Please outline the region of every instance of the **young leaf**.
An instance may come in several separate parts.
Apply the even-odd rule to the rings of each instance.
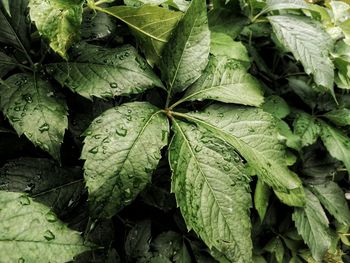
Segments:
[[[173,30],[183,15],[182,12],[176,12],[156,6],[144,5],[137,8],[126,6],[117,6],[106,8],[97,7],[97,10],[104,12],[113,16],[124,22],[131,28],[132,32],[139,41],[148,61],[153,65],[159,61],[163,48],[168,41]]]
[[[335,183],[331,181],[324,184],[316,184],[310,185],[310,189],[318,198],[324,207],[328,210],[331,215],[333,215],[338,222],[346,225],[350,225],[350,211],[346,200],[344,197],[344,193],[342,189]]]
[[[16,61],[2,52],[0,52],[0,78],[1,78],[16,67],[17,63]]]
[[[264,100],[263,94],[258,81],[254,77],[247,73],[245,68],[241,66],[239,62],[225,57],[217,57],[211,56],[209,64],[201,77],[187,91],[182,101],[189,101],[210,99],[227,103],[234,103],[255,106],[259,106]]]
[[[297,175],[288,169],[285,160],[285,151],[284,147],[278,140],[278,131],[275,125],[275,119],[269,114],[259,109],[238,107],[228,105],[216,104],[206,108],[203,112],[186,114],[185,116],[199,125],[211,131],[217,137],[219,137],[233,146],[256,172],[261,180],[273,188],[274,190],[292,194],[291,190],[298,190],[302,193],[302,185],[300,180]],[[303,198],[295,198],[299,200],[295,205],[299,206],[304,202]]]
[[[19,193],[0,191],[0,226],[1,230],[0,235],[1,248],[0,253],[1,260],[5,262],[66,262],[71,260],[77,255],[92,248],[91,244],[85,244],[79,233],[70,229],[56,218],[49,208],[39,203],[35,202],[25,194]]]
[[[171,38],[168,42],[163,51],[162,58],[160,62],[160,67],[163,79],[166,83],[170,94],[171,93],[181,92],[198,79],[208,63],[208,59],[210,46],[210,32],[208,27],[208,23],[206,7],[206,2],[203,0],[193,0],[183,19],[180,21]]]
[[[334,75],[334,67],[329,57],[329,53],[333,47],[329,36],[326,32],[325,33],[319,24],[309,18],[292,15],[280,15],[278,16],[269,16],[268,18],[278,39],[288,51],[292,52],[295,58],[301,62],[304,67],[305,72],[308,74],[312,74],[316,83],[332,94],[334,93],[333,89]]]
[[[262,106],[262,109],[267,112],[279,119],[282,119],[289,115],[291,111],[289,107],[289,106],[284,99],[276,95],[272,95],[268,97],[267,96],[266,100]]]
[[[333,127],[322,121],[319,121],[321,125],[321,138],[324,144],[331,155],[333,157],[343,162],[345,166],[349,172],[350,174],[350,138],[345,134],[341,131]]]
[[[250,262],[252,255],[252,246],[250,236],[251,228],[249,216],[249,209],[252,205],[249,190],[249,179],[245,173],[245,168],[241,159],[231,146],[195,126],[173,119],[173,129],[175,134],[170,145],[169,160],[173,174],[172,179],[172,190],[175,194],[178,205],[189,229],[193,229],[210,248],[214,248],[225,255],[232,262]]]
[[[155,86],[159,87],[163,87],[161,82],[143,58],[137,54],[136,48],[128,45],[118,48],[104,48],[87,44],[76,45],[74,52],[77,56],[73,62],[51,63],[46,66],[48,73],[63,85],[65,85],[75,92],[87,98],[97,97],[102,98],[110,98],[117,96],[140,93]]]
[[[325,213],[319,201],[316,196],[312,194],[309,190],[305,189],[306,199],[306,204],[305,208],[296,208],[292,216],[293,221],[294,221],[299,234],[303,237],[304,242],[308,245],[311,250],[312,255],[314,259],[318,261],[322,261],[322,259],[325,254],[330,247],[332,240],[332,238],[329,232],[329,223]]]
[[[309,7],[305,0],[267,0],[266,3],[266,11],[268,12],[276,10],[291,9],[308,9]]]
[[[335,124],[341,126],[346,126],[350,125],[350,110],[346,108],[342,108],[344,109],[339,109],[330,111],[322,115],[331,121]]]
[[[29,48],[29,43],[28,39],[29,37],[28,28],[26,22],[26,12],[28,4],[28,0],[10,0],[9,3],[7,12],[4,3],[0,2],[0,42],[12,45],[21,51],[26,53]]]
[[[258,178],[254,194],[254,205],[259,215],[261,223],[262,222],[263,222],[269,203],[269,199],[271,192],[269,186],[264,183],[259,179]]]
[[[51,155],[57,160],[60,160],[60,146],[63,140],[65,130],[68,126],[67,113],[67,107],[65,101],[54,96],[54,90],[49,82],[29,74],[23,73],[10,76],[1,86],[0,106],[6,116],[19,135],[24,134],[36,145],[40,147]]]
[[[86,160],[84,166],[86,184],[88,188],[91,213],[95,217],[111,217],[123,207],[131,202],[144,188],[151,180],[150,176],[156,167],[161,156],[159,151],[167,144],[169,129],[168,122],[166,116],[157,108],[145,102],[133,102],[108,110],[94,120],[86,132],[85,144],[83,149],[81,158]]]
[[[62,168],[53,160],[41,158],[20,158],[7,162],[0,170],[0,190],[16,192],[26,192],[37,201],[42,203],[51,208],[57,213],[63,213],[75,203],[81,196],[84,190],[84,185],[81,176],[81,170],[76,168],[74,169]]]
[[[82,20],[83,6],[84,0],[52,0],[48,1],[36,0],[30,0],[29,6],[30,8],[30,17],[35,23],[38,30],[43,37],[49,40],[51,48],[60,55],[66,59],[66,52],[73,43],[79,39],[79,31]]]
[[[311,145],[316,142],[321,132],[321,130],[320,126],[312,116],[304,112],[299,112],[293,123],[294,131],[294,133],[300,137],[302,146],[306,146]]]

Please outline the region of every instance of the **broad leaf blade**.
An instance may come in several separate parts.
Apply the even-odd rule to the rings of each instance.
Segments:
[[[331,215],[333,215],[338,222],[346,225],[350,225],[350,211],[346,199],[345,199],[343,190],[334,182],[331,181],[324,184],[316,184],[310,185],[310,189],[318,198],[324,207],[328,210]]]
[[[331,121],[335,124],[341,126],[346,126],[350,125],[350,109],[344,108],[340,109],[333,110],[328,112],[323,115],[325,117]]]
[[[300,137],[302,146],[306,146],[311,145],[316,142],[321,132],[321,130],[320,126],[316,121],[314,117],[303,112],[299,112],[293,123],[294,131],[295,134]]]
[[[350,139],[346,134],[322,121],[319,121],[321,125],[321,138],[324,144],[329,152],[331,156],[343,162],[349,173],[350,173]]]
[[[268,12],[276,10],[291,9],[308,9],[309,7],[305,0],[267,0],[266,3],[266,9]]]
[[[109,49],[87,44],[76,45],[74,52],[77,56],[73,62],[53,63],[47,65],[47,72],[63,85],[65,85],[75,92],[87,98],[97,97],[102,98],[111,98],[115,96],[119,96],[140,93],[155,86],[162,87],[161,82],[143,58],[139,55],[134,47],[128,45],[118,48]]]
[[[175,194],[178,205],[189,229],[193,229],[209,247],[217,249],[233,262],[250,262],[252,257],[251,248],[249,209],[251,205],[251,200],[249,192],[249,179],[245,173],[245,169],[241,159],[231,146],[192,125],[173,120],[175,134],[170,147],[169,156],[170,165],[173,172],[172,181],[172,190]]]
[[[49,40],[52,49],[66,59],[66,52],[73,43],[79,39],[79,31],[82,20],[83,6],[84,0],[52,0],[48,1],[34,0],[30,0],[30,14],[32,21],[34,21],[41,35],[45,38]]]
[[[278,16],[270,16],[268,18],[278,39],[288,51],[292,52],[295,58],[301,62],[304,67],[305,72],[308,74],[312,74],[316,83],[320,86],[322,86],[321,91],[324,90],[333,94],[334,70],[333,64],[329,57],[329,53],[332,48],[332,44],[329,35],[323,30],[319,24],[309,18],[292,15],[280,15]]]
[[[0,255],[2,262],[36,262],[40,263],[47,262],[66,262],[71,260],[77,255],[92,248],[90,244],[85,244],[79,233],[68,228],[61,222],[56,217],[49,208],[39,203],[35,202],[25,194],[19,193],[0,191],[0,228],[2,229],[0,233],[0,240],[1,246]]]
[[[19,135],[24,134],[36,145],[40,147],[51,155],[57,160],[60,160],[60,146],[63,141],[65,130],[68,126],[66,102],[54,95],[54,89],[48,81],[37,78],[31,74],[22,73],[10,76],[1,87],[1,96],[0,106],[6,116]]]
[[[331,236],[329,232],[329,223],[325,213],[317,197],[312,194],[309,190],[305,189],[306,197],[306,204],[305,208],[296,208],[292,216],[299,234],[302,236],[305,242],[309,247],[311,249],[312,255],[316,260],[321,262],[325,254],[330,247],[332,240]]]
[[[225,57],[217,57],[212,56],[208,65],[202,76],[198,80],[197,82],[188,89],[185,95],[185,100],[191,101],[209,99],[227,103],[233,103],[254,106],[259,106],[264,100],[262,91],[258,82],[254,77],[247,73],[245,68],[236,60],[228,59]]]
[[[203,0],[193,0],[185,15],[178,25],[163,51],[162,58],[160,62],[160,67],[163,79],[166,83],[170,94],[171,93],[181,92],[198,79],[208,63],[208,59],[210,46],[210,32],[208,26],[208,21],[206,7],[206,2]]]
[[[78,201],[84,191],[81,169],[77,168],[65,168],[61,167],[53,160],[41,158],[20,158],[7,162],[0,170],[0,190],[15,192],[26,192],[37,201],[42,203],[51,208],[58,214],[64,214]]]
[[[1,78],[16,67],[17,63],[15,60],[5,54],[6,53],[0,52],[0,78]]]
[[[269,203],[269,199],[271,192],[269,186],[264,183],[259,179],[258,178],[254,194],[254,205],[259,215],[260,221],[263,222]]]
[[[278,140],[278,131],[276,127],[276,120],[269,114],[259,109],[239,107],[218,104],[210,106],[200,113],[192,113],[185,115],[191,120],[211,131],[217,137],[221,138],[233,146],[244,158],[255,171],[259,177],[261,179],[275,190],[293,195],[292,190],[302,192],[302,185],[300,180],[297,175],[288,169],[285,160],[285,150],[283,145]],[[298,198],[298,202],[294,205],[299,205],[304,202],[304,198]]]
[[[169,129],[168,122],[166,116],[157,108],[145,102],[134,102],[125,104],[121,106],[108,110],[93,121],[91,125],[85,133],[87,136],[84,141],[85,144],[82,153],[82,159],[86,160],[84,166],[86,184],[88,188],[91,211],[94,217],[111,217],[123,207],[131,202],[144,188],[151,180],[150,176],[156,167],[161,156],[159,151],[167,144]]]
[[[139,41],[148,61],[152,64],[154,64],[158,62],[165,45],[168,41],[173,30],[183,15],[182,12],[176,12],[156,6],[144,5],[137,8],[126,6],[117,6],[106,8],[99,8],[97,9],[115,17],[127,24],[131,28],[132,32]]]

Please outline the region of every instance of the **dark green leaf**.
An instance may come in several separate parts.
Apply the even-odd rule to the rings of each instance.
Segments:
[[[0,106],[6,116],[19,135],[24,134],[36,145],[52,155],[56,160],[60,160],[60,146],[63,141],[65,130],[68,126],[67,115],[67,107],[65,101],[57,97],[53,88],[48,81],[38,78],[33,75],[24,73],[13,75],[7,79],[1,87],[1,99]]]
[[[14,69],[17,65],[17,62],[13,59],[2,52],[0,52],[0,78],[4,77],[7,73]]]
[[[159,87],[163,87],[161,82],[143,58],[139,55],[134,47],[128,45],[118,48],[110,49],[88,44],[77,45],[74,51],[77,56],[74,61],[70,62],[54,63],[47,65],[47,72],[63,85],[65,85],[75,92],[87,98],[91,98],[94,96],[102,98],[110,98],[117,96],[141,93],[146,90],[155,86]]]
[[[160,67],[162,74],[162,79],[166,82],[169,93],[181,92],[198,79],[208,63],[208,59],[210,46],[210,32],[208,27],[208,23],[206,7],[206,2],[203,0],[193,0],[185,15],[178,25],[167,45],[165,46],[160,63]]]
[[[312,144],[315,143],[319,136],[321,132],[321,130],[320,126],[316,121],[316,119],[306,113],[302,112],[299,112],[293,123],[294,131],[295,134],[300,137],[302,146],[307,146]]]
[[[258,178],[254,194],[254,205],[259,215],[261,222],[264,220],[265,216],[269,203],[269,199],[271,192],[271,191],[268,185],[267,185],[260,180]]]
[[[249,209],[251,205],[251,200],[249,192],[249,179],[245,172],[245,168],[241,159],[231,146],[192,125],[175,120],[173,128],[175,134],[170,146],[169,159],[173,173],[172,180],[172,190],[175,194],[177,202],[189,230],[193,229],[210,248],[214,248],[225,255],[231,262],[251,262],[251,248]]]
[[[86,137],[84,141],[85,144],[83,149],[81,158],[86,160],[84,166],[86,184],[88,188],[91,213],[95,217],[111,217],[124,206],[131,203],[136,196],[140,193],[151,180],[150,176],[157,165],[160,158],[160,151],[167,143],[169,130],[167,118],[159,109],[145,102],[135,102],[125,104],[108,110],[95,119],[85,133]]]

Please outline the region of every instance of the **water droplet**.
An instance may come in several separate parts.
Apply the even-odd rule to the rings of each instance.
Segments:
[[[13,109],[16,111],[21,111],[21,107],[18,107],[18,106]]]
[[[101,137],[101,135],[99,134],[97,134],[93,136],[93,138],[99,140]]]
[[[237,155],[234,156],[234,161],[236,162],[240,162],[240,157]]]
[[[10,119],[12,122],[17,122],[21,120],[20,118],[13,116],[11,116]]]
[[[232,188],[233,187],[236,185],[236,182],[233,182],[230,184]]]
[[[92,148],[88,151],[93,154],[99,153],[98,152],[98,146],[96,146]]]
[[[18,263],[25,263],[25,259],[22,257],[18,259]]]
[[[132,120],[132,116],[131,115],[127,115],[126,118],[129,122],[130,121]]]
[[[250,132],[255,132],[255,129],[251,127],[247,130]]]
[[[19,200],[20,204],[24,205],[28,205],[30,204],[30,200],[28,196],[24,195],[23,195],[19,197]]]
[[[130,114],[133,112],[131,111],[133,110],[129,109],[126,111]]]
[[[194,149],[196,153],[197,151],[197,153],[200,152],[202,150],[202,146],[200,145],[196,145]]]
[[[46,230],[44,233],[44,238],[48,241],[55,239],[55,235],[49,230]]]
[[[103,120],[102,119],[98,119],[97,118],[96,123],[102,123]]]
[[[29,94],[24,94],[22,97],[23,101],[24,100],[28,103],[32,103],[33,101],[32,96]]]
[[[127,129],[126,129],[122,126],[121,126],[116,129],[116,133],[120,136],[125,137],[127,133]]]
[[[226,172],[230,171],[231,169],[229,165],[224,165],[223,168]]]
[[[39,127],[39,131],[42,133],[49,130],[50,127],[48,123],[45,123]]]
[[[129,56],[129,52],[126,51],[124,54],[125,57],[128,57]]]
[[[57,217],[54,213],[50,211],[50,212],[47,213],[45,217],[48,222],[55,222],[57,221]]]
[[[110,87],[113,89],[114,89],[118,88],[118,84],[113,82],[114,83],[110,83]]]

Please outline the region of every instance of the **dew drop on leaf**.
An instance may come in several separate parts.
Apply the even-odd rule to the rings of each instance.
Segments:
[[[110,83],[110,87],[113,89],[114,89],[118,88],[118,84],[114,82],[112,83]]]
[[[55,239],[55,235],[51,232],[53,231],[47,230],[44,232],[44,238],[48,241]]]
[[[49,212],[45,215],[46,220],[49,222],[56,222],[57,220],[57,219],[56,215],[52,212],[51,211]]]
[[[17,122],[20,121],[20,118],[13,116],[11,118],[10,116],[10,120],[13,122]]]
[[[25,263],[25,259],[22,257],[20,258],[19,258],[17,262],[20,263]]]
[[[99,153],[98,152],[98,146],[96,146],[92,148],[88,151],[93,154]]]
[[[122,127],[118,127],[116,130],[116,133],[120,136],[125,137],[127,133],[127,129],[125,129],[125,128],[121,126]]]
[[[49,124],[47,123],[45,123],[39,127],[39,131],[42,133],[49,130],[50,128]]]
[[[24,205],[28,205],[30,204],[30,200],[28,196],[24,195],[23,195],[19,197],[19,200],[20,204]]]
[[[22,96],[23,100],[24,100],[28,103],[32,103],[33,101],[32,96],[29,94],[25,94]]]
[[[229,165],[224,165],[223,168],[226,172],[230,171],[231,169]]]
[[[202,150],[202,146],[198,145],[196,145],[194,149],[196,153],[197,151],[197,153],[200,152]]]

